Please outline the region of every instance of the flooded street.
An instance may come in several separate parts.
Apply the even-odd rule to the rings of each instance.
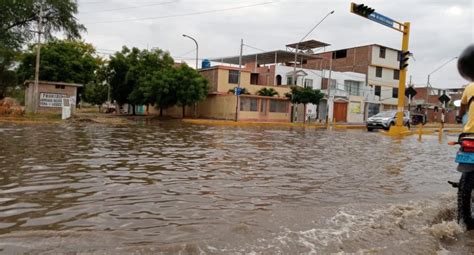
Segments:
[[[474,247],[474,235],[463,231],[455,222],[456,192],[447,184],[448,180],[457,181],[460,175],[455,170],[454,156],[457,148],[448,146],[445,141],[457,138],[449,135],[440,144],[437,136],[426,136],[420,144],[415,135],[398,142],[375,132],[255,127],[214,127],[170,122],[119,126],[95,124],[35,125],[0,124],[0,251],[4,253],[62,253],[75,252],[103,254],[154,253],[187,254],[260,253],[269,254],[345,253],[420,254],[443,254],[449,251],[455,254],[468,254]]]

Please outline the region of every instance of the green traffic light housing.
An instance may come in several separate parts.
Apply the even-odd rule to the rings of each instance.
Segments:
[[[353,3],[351,5],[351,12],[355,13],[356,14],[367,18],[369,16],[375,11],[374,9],[367,6],[363,4],[359,4]]]
[[[399,65],[400,70],[404,70],[409,64],[408,65],[409,58],[411,54],[409,51],[403,51],[401,52],[400,53],[400,67]]]

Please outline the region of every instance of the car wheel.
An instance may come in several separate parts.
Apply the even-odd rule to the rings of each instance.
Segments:
[[[373,130],[373,128],[371,128],[367,127],[367,131],[372,132]]]
[[[395,125],[394,124],[392,121],[386,128],[383,128],[388,131],[389,129],[390,131],[391,126]]]
[[[405,125],[409,130],[410,128],[411,127],[409,122],[408,121]]]

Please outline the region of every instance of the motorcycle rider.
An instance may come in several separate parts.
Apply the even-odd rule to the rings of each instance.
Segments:
[[[461,101],[461,105],[459,113],[459,118],[463,119],[464,128],[462,133],[474,133],[474,104],[470,104],[474,99],[474,44],[471,44],[462,52],[458,59],[457,66],[459,72],[462,77],[471,82],[465,89],[462,96]],[[467,115],[467,121],[466,119],[465,114]]]

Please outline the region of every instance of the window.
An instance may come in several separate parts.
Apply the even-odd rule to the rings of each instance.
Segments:
[[[55,88],[58,89],[65,89],[65,85],[55,85]]]
[[[347,56],[347,50],[337,50],[339,51],[334,51],[332,54],[332,58],[335,59],[346,58]]]
[[[395,80],[399,80],[400,72],[399,70],[394,70],[393,80],[394,79]]]
[[[288,103],[287,101],[275,100],[270,100],[270,112],[287,113],[288,111]]]
[[[251,111],[256,112],[257,110],[257,98],[248,98],[242,97],[240,100],[240,110],[243,111]]]
[[[336,89],[337,83],[338,82],[334,79],[331,79],[330,82],[331,89]]]
[[[313,80],[311,79],[305,79],[304,82],[304,87],[314,88],[313,87]]]
[[[359,96],[360,94],[360,83],[356,81],[349,80],[345,80],[344,83],[344,87],[345,91],[346,91],[351,95]]]
[[[277,75],[276,77],[276,81],[277,85],[282,85],[282,79],[281,75]]]
[[[383,69],[382,67],[376,67],[376,77],[380,77],[381,78],[382,77],[382,73]]]
[[[228,84],[229,83],[234,84],[238,84],[239,78],[239,71],[237,70],[229,70]]]
[[[251,78],[250,76],[251,80],[250,78],[250,84],[254,84],[254,85],[258,84],[258,75],[259,77],[258,73],[251,73]]]
[[[375,96],[379,96],[380,98],[381,94],[381,86],[375,86],[374,91]]]
[[[267,101],[266,99],[262,99],[261,102],[261,107],[260,112],[266,112],[267,105]]]
[[[287,85],[293,85],[293,83],[292,80],[293,82],[292,76],[287,76]]]
[[[379,57],[381,58],[385,58],[386,54],[386,48],[384,47],[380,47],[379,50]]]
[[[394,98],[398,98],[398,88],[393,88],[392,93],[392,97]]]

